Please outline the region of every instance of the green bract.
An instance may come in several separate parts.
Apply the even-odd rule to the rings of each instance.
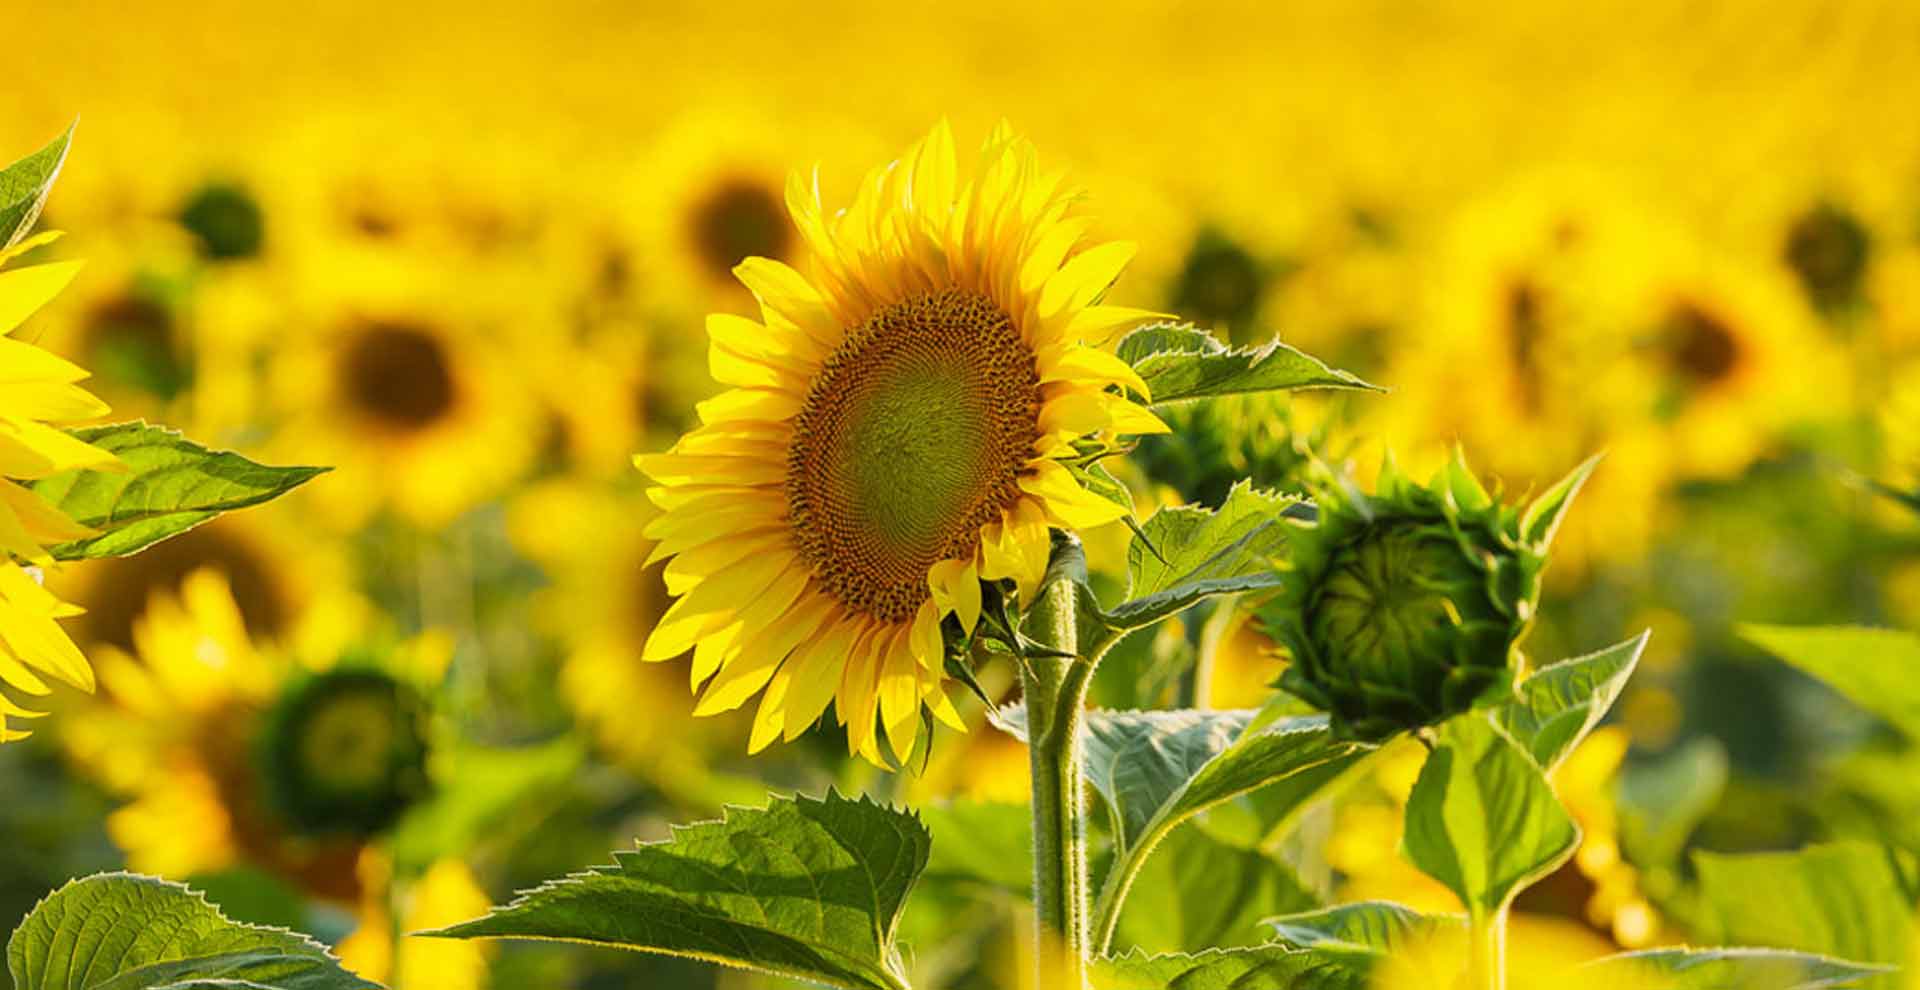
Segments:
[[[1400,731],[1432,725],[1510,693],[1518,662],[1517,645],[1533,618],[1549,543],[1564,508],[1593,466],[1591,460],[1523,510],[1490,496],[1457,454],[1427,487],[1414,484],[1388,459],[1372,496],[1344,484],[1320,484],[1317,523],[1301,524],[1290,542],[1291,574],[1278,597],[1260,610],[1265,625],[1288,648],[1293,661],[1280,682],[1283,688],[1330,713],[1335,737],[1379,741]]]

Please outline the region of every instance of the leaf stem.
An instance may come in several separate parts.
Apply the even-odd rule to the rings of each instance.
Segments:
[[[1039,987],[1049,990],[1075,990],[1085,987],[1090,953],[1085,809],[1080,730],[1084,705],[1094,663],[1077,655],[1077,596],[1074,581],[1062,576],[1042,588],[1027,621],[1032,635],[1041,644],[1065,656],[1032,656],[1022,673],[1028,710],[1034,851],[1034,889]]]
[[[1491,913],[1483,908],[1476,908],[1469,912],[1470,928],[1469,987],[1473,990],[1507,990],[1506,929],[1509,910],[1506,904]]]

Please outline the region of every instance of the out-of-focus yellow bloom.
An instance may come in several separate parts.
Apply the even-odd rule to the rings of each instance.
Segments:
[[[454,858],[433,862],[421,876],[410,881],[396,881],[389,860],[376,849],[364,850],[358,865],[364,895],[359,912],[359,925],[338,947],[339,957],[348,970],[397,990],[480,990],[488,985],[488,961],[495,949],[488,941],[413,937],[410,933],[440,928],[486,914],[493,902],[466,864]]]
[[[35,696],[49,693],[48,677],[91,692],[95,677],[84,656],[55,621],[81,612],[48,592],[19,564],[51,565],[46,545],[91,535],[92,531],[72,521],[20,483],[75,469],[111,469],[120,466],[111,454],[85,443],[50,425],[90,419],[107,413],[107,406],[75,383],[87,377],[85,369],[9,335],[65,287],[79,270],[76,262],[37,265],[0,272],[0,477],[0,613],[0,685]],[[0,743],[25,737],[29,733],[10,724],[10,719],[36,715],[0,693]],[[0,267],[24,251],[51,241],[58,235],[42,234],[0,251]]]
[[[456,281],[445,265],[425,264],[418,257],[387,252],[342,252],[313,284],[320,297],[292,317],[300,327],[275,359],[270,390],[288,420],[273,444],[291,455],[336,467],[331,483],[309,494],[342,528],[350,528],[384,505],[422,527],[440,527],[482,500],[496,496],[522,474],[536,452],[541,424],[526,370],[515,363],[516,345],[534,330],[516,320],[514,308],[499,301],[512,298],[512,284],[496,280],[476,286],[472,270]]]
[[[255,643],[224,575],[205,568],[189,575],[176,593],[156,593],[133,629],[133,650],[101,647],[98,665],[104,694],[76,716],[61,737],[78,766],[128,803],[108,816],[108,831],[135,869],[178,878],[244,863],[278,874],[316,896],[351,902],[360,895],[352,865],[367,837],[342,830],[297,834],[304,826],[288,817],[302,810],[279,799],[269,786],[288,782],[263,779],[260,762],[274,752],[261,733],[275,731],[327,733],[319,742],[294,740],[295,754],[323,744],[338,768],[362,766],[354,739],[386,740],[385,728],[367,725],[362,733],[340,717],[327,722],[309,710],[284,711],[297,693],[333,674],[380,676],[419,692],[437,681],[451,651],[443,637],[424,636],[382,652],[377,669],[334,653],[296,657],[276,647]]]
[[[1585,906],[1587,921],[1610,936],[1620,946],[1630,949],[1646,947],[1660,938],[1660,921],[1649,901],[1639,892],[1636,870],[1622,859],[1618,843],[1619,829],[1612,798],[1613,786],[1632,738],[1624,729],[1610,726],[1598,729],[1582,742],[1552,776],[1555,792],[1581,829],[1581,843],[1572,862],[1594,888]]]

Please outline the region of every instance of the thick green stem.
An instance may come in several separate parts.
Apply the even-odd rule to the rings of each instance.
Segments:
[[[1086,970],[1090,953],[1085,813],[1080,732],[1083,707],[1094,664],[1082,657],[1030,657],[1022,674],[1027,705],[1033,813],[1034,877],[1039,985],[1044,990],[1077,990],[1086,986]],[[1072,581],[1057,580],[1043,588],[1027,622],[1030,635],[1043,645],[1066,654],[1077,654],[1076,591]]]
[[[1469,987],[1473,990],[1507,990],[1506,937],[1507,907],[1503,906],[1496,911],[1488,912],[1483,909],[1475,909],[1469,913],[1470,930]]]

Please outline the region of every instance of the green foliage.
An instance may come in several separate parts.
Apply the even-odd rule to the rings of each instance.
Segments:
[[[1320,771],[1315,778],[1324,781],[1351,766],[1371,751],[1363,745],[1332,740],[1323,715],[1263,719],[1256,710],[1212,711],[1175,710],[1119,712],[1096,710],[1087,713],[1083,724],[1086,776],[1107,806],[1114,828],[1116,848],[1123,858],[1148,840],[1214,805],[1301,773]],[[1025,710],[1017,705],[999,712],[996,724],[1025,741]]]
[[[1881,971],[1878,967],[1870,967],[1817,955],[1770,949],[1723,948],[1715,949],[1681,949],[1651,950],[1613,955],[1585,965],[1568,974],[1579,986],[1631,990],[1810,990],[1861,986],[1860,981]]]
[[[1256,348],[1230,348],[1208,333],[1187,324],[1161,322],[1132,331],[1118,346],[1118,356],[1129,363],[1149,387],[1155,404],[1247,393],[1312,388],[1379,389],[1350,374],[1330,367],[1315,358],[1275,340]]]
[[[55,559],[72,560],[130,555],[227,512],[268,501],[296,488],[329,469],[317,467],[271,467],[257,464],[235,453],[209,450],[164,427],[135,422],[73,430],[74,437],[114,454],[127,467],[125,471],[67,471],[33,483],[32,491],[79,523],[101,533],[53,548]]]
[[[1465,717],[1449,723],[1415,783],[1406,808],[1405,853],[1417,867],[1453,891],[1472,914],[1490,916],[1502,910],[1520,890],[1548,873],[1572,855],[1579,838],[1578,828],[1557,800],[1545,776],[1521,746],[1483,717]]]
[[[931,836],[932,845],[925,876],[969,883],[1016,897],[1029,897],[1033,874],[1031,838],[1032,814],[1026,805],[969,801],[953,801],[920,809],[919,814]]]
[[[1277,566],[1288,542],[1289,519],[1311,510],[1295,497],[1259,490],[1241,481],[1217,511],[1191,505],[1162,508],[1142,525],[1142,533],[1134,538],[1128,549],[1128,600],[1107,612],[1107,622],[1120,629],[1138,628],[1174,615],[1209,597],[1276,587],[1283,577]]]
[[[1171,831],[1139,870],[1129,896],[1139,909],[1120,914],[1113,945],[1152,952],[1199,951],[1209,948],[1253,945],[1265,941],[1260,921],[1277,913],[1298,911],[1318,905],[1315,896],[1305,889],[1289,867],[1271,854],[1226,843],[1201,826]]]
[[[1103,960],[1094,973],[1093,984],[1097,990],[1365,990],[1368,979],[1339,960],[1314,952],[1273,945],[1213,950],[1191,954],[1150,955],[1139,951]]]
[[[528,807],[537,807],[542,796],[557,793],[585,756],[576,740],[564,739],[542,745],[506,748],[461,747],[436,758],[441,786],[429,799],[409,809],[393,831],[389,846],[397,866],[422,871],[449,849],[468,849],[516,813]]]
[[[1519,684],[1516,699],[1493,710],[1493,716],[1512,738],[1523,746],[1541,767],[1551,772],[1605,716],[1631,676],[1651,634],[1647,633],[1593,654],[1545,666]]]
[[[1307,478],[1322,454],[1332,444],[1336,453],[1348,445],[1331,437],[1332,418],[1321,418],[1314,427],[1303,427],[1294,416],[1292,398],[1284,393],[1256,393],[1162,407],[1155,411],[1170,428],[1170,433],[1141,437],[1129,461],[1150,480],[1170,486],[1183,495],[1210,507],[1224,502],[1230,490],[1245,479],[1257,487],[1289,492],[1305,491]]]
[[[1369,970],[1372,964],[1421,939],[1450,928],[1465,929],[1461,917],[1427,915],[1391,902],[1368,901],[1345,904],[1318,910],[1266,918],[1279,940],[1296,947],[1354,956],[1356,965]]]
[[[8,943],[8,968],[15,990],[214,990],[377,990],[377,986],[347,973],[322,945],[287,930],[234,923],[196,892],[161,879],[111,872],[71,882],[42,901],[17,928]]]
[[[0,170],[0,248],[11,247],[25,236],[39,217],[56,178],[65,160],[75,127],[71,124],[67,130],[44,147]]]
[[[1510,698],[1520,641],[1534,618],[1549,543],[1572,498],[1594,467],[1590,460],[1523,509],[1503,504],[1485,489],[1457,455],[1426,486],[1416,485],[1388,460],[1372,495],[1362,494],[1342,479],[1327,479],[1314,491],[1318,518],[1314,526],[1299,526],[1291,539],[1291,571],[1280,594],[1258,611],[1265,625],[1286,646],[1292,660],[1280,683],[1287,691],[1331,713],[1336,735],[1374,741]]]
[[[645,952],[689,957],[842,987],[897,990],[908,985],[894,935],[906,897],[928,861],[930,836],[917,817],[829,792],[824,799],[773,799],[765,810],[731,809],[726,819],[676,828],[672,838],[615,855],[617,863],[544,884],[482,918],[433,933],[455,937],[502,937],[582,941]]]
[[[1816,846],[1792,852],[1727,855],[1701,852],[1694,859],[1699,878],[1700,909],[1695,928],[1702,941],[1793,949],[1874,964],[1901,966],[1907,961],[1912,930],[1912,912],[1898,874],[1886,850],[1866,843],[1851,842]],[[1895,976],[1879,976],[1861,985],[1878,989],[1900,986]]]
[[[1635,863],[1664,871],[1677,866],[1690,835],[1719,801],[1729,775],[1728,759],[1720,743],[1700,738],[1664,755],[1629,767],[1620,778],[1616,794],[1621,847]]]
[[[1800,628],[1780,626],[1748,625],[1739,628],[1743,637],[1809,675],[1824,682],[1853,703],[1882,718],[1914,740],[1920,741],[1920,634],[1884,629],[1845,626]]]

